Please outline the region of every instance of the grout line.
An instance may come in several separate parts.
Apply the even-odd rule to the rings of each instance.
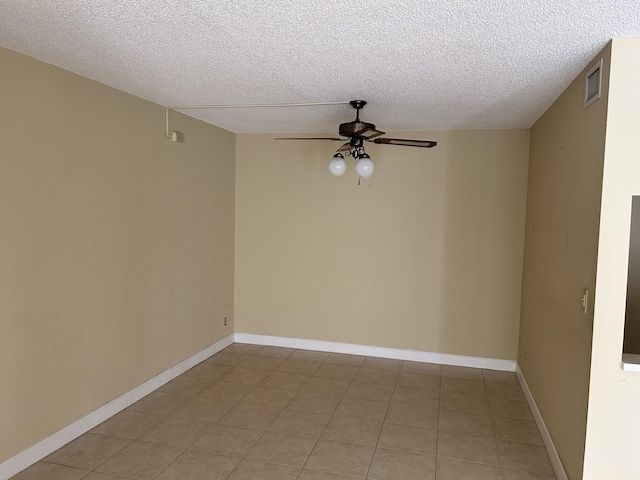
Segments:
[[[353,381],[359,372],[362,367],[364,363],[364,358],[356,372],[349,383],[349,384],[342,395],[338,404],[334,410],[325,426],[320,434],[316,440],[314,446],[309,455],[303,464],[299,473],[296,478],[299,478],[312,455],[314,451],[321,439],[328,426],[331,422],[335,416],[335,412],[337,411],[346,395],[347,392],[353,383]],[[317,371],[326,361],[330,357],[331,353],[329,353],[321,363],[319,367],[315,370],[313,376]]]
[[[498,457],[501,475],[504,480],[504,473],[501,454],[497,444],[497,440],[494,427],[493,414],[491,408],[491,404],[486,386],[487,383],[485,377],[484,370],[481,370],[485,395],[489,412],[489,416],[491,424],[491,430],[493,434],[493,439]]]
[[[378,449],[379,441],[382,434],[388,413],[391,406],[391,403],[396,390],[399,378],[400,373],[404,364],[404,360],[402,360],[395,380],[391,396],[388,403],[383,420],[380,432],[374,448],[373,454],[369,464],[365,477],[366,479],[369,475],[377,449]]]
[[[247,450],[233,469],[229,473],[225,478],[229,478],[242,462],[253,448],[267,432],[269,428],[273,423],[272,421],[265,429],[262,433],[253,443]],[[245,395],[240,399],[234,405],[227,413],[227,414],[249,395],[256,390],[260,383],[259,383]],[[282,362],[279,363],[275,368],[279,366],[294,353],[292,352],[287,356],[283,358]],[[258,349],[248,356],[247,359],[251,357],[256,355],[263,347]],[[278,415],[279,416],[286,407],[290,402],[291,402],[292,398],[285,406]],[[225,414],[215,423],[218,424],[226,414]],[[276,370],[275,369],[270,371],[271,373]],[[234,367],[235,368],[239,366],[239,364]],[[279,356],[274,358],[280,358]],[[243,426],[238,428],[244,428]],[[254,430],[253,428],[249,430]],[[268,461],[264,463],[269,463]]]
[[[443,386],[443,382],[442,365],[440,369],[439,386],[439,392],[438,405],[436,427],[436,442],[435,463],[435,467],[434,476],[435,480],[437,480],[438,474],[437,474],[439,459],[438,452],[440,447],[439,443],[440,429],[440,414],[442,402]]]
[[[242,397],[228,410],[201,435],[195,440],[190,444],[190,446],[183,450],[184,451],[169,464],[156,476],[153,478],[157,478],[179,459],[186,451],[216,425],[218,425],[219,421],[227,414],[243,399],[252,392],[254,391],[257,386],[256,385]],[[213,385],[217,382],[223,377],[239,366],[237,365],[232,367],[229,371],[222,375],[217,379],[212,382],[206,387],[204,388],[194,396],[193,395],[192,399],[199,396],[199,394]],[[228,477],[235,469],[240,463],[244,457],[244,455],[229,473],[225,478],[229,478]],[[255,443],[262,437],[259,437],[254,443],[251,448],[255,445]],[[232,458],[238,458],[227,455],[222,455]],[[193,419],[188,418],[186,420],[197,421]],[[195,450],[193,450],[202,453],[211,453],[209,452],[202,452]],[[253,354],[249,354],[247,358],[248,358]],[[224,352],[224,348],[223,350],[218,353]],[[177,408],[173,413],[178,410]],[[175,417],[178,418],[183,418],[181,417]],[[150,431],[150,429],[146,431]],[[145,434],[143,433],[141,436]]]

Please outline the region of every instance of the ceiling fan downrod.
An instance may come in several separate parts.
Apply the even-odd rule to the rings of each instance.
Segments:
[[[360,122],[359,114],[361,109],[367,104],[367,102],[363,100],[353,100],[349,102],[351,106],[355,109],[356,109],[356,117],[355,122]]]

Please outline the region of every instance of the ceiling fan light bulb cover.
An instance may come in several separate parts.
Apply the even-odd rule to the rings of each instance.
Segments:
[[[329,170],[331,174],[335,176],[339,176],[343,175],[346,171],[346,162],[341,154],[335,154],[329,163]]]
[[[363,156],[356,161],[355,168],[358,175],[361,179],[367,179],[371,178],[374,172],[374,165],[372,161],[369,156],[365,154],[367,156]]]

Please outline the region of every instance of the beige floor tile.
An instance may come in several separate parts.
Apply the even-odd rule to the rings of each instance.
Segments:
[[[345,394],[346,397],[357,398],[388,402],[390,401],[394,390],[394,385],[383,385],[368,383],[352,383]]]
[[[412,373],[401,371],[397,379],[397,386],[402,387],[418,388],[436,390],[440,390],[441,376],[426,375],[417,373]]]
[[[349,366],[360,367],[365,358],[364,356],[353,355],[336,353],[330,353],[324,362],[328,364],[333,364]]]
[[[378,447],[436,456],[437,434],[437,430],[420,428],[397,424],[385,423],[377,445]]]
[[[223,351],[212,356],[203,362],[208,363],[214,364],[225,365],[234,367],[238,365],[248,358],[249,358],[249,354],[237,353],[230,353]]]
[[[281,364],[276,368],[276,371],[290,373],[305,375],[312,375],[320,366],[323,362],[316,362],[299,360],[295,360],[287,359]]]
[[[85,478],[84,476],[82,480],[128,480],[127,477],[124,477],[116,475],[108,474],[98,472],[94,472],[89,473]]]
[[[254,368],[248,368],[236,367],[219,379],[224,382],[242,383],[254,385],[258,385],[261,381],[269,375],[269,370],[262,370]]]
[[[11,478],[11,480],[78,480],[85,477],[90,471],[44,462],[38,462]]]
[[[526,401],[523,391],[519,385],[499,383],[485,383],[487,394],[490,400],[502,398],[507,400],[518,401]]]
[[[299,476],[298,475],[297,480],[352,480],[357,477],[346,476],[342,475],[325,472],[316,471],[303,469]]]
[[[363,478],[366,476],[374,451],[373,447],[324,440],[320,439],[317,444],[304,467],[313,470],[348,475]]]
[[[165,419],[141,436],[138,440],[145,442],[166,445],[183,448],[187,448],[211,427],[212,423],[197,421],[185,418],[175,417],[172,416]]]
[[[159,474],[183,452],[183,449],[163,445],[159,445],[140,442],[133,442],[126,447],[97,468],[96,470],[100,472],[114,474],[144,480],[150,480],[155,478]]]
[[[191,450],[187,450],[176,460],[165,469],[157,478],[157,480],[224,480],[240,461],[242,459],[195,451]]]
[[[315,438],[272,432],[266,432],[256,443],[247,454],[245,458],[251,460],[264,461],[270,463],[302,467],[306,461],[314,447],[317,441]]]
[[[234,343],[226,348],[222,352],[230,353],[247,354],[251,354],[255,353],[263,347],[259,345],[240,343]]]
[[[269,428],[270,431],[315,437],[319,437],[327,425],[331,415],[329,414],[318,414],[309,412],[293,410],[288,408],[283,411]]]
[[[175,394],[156,390],[133,404],[127,408],[127,411],[141,412],[146,413],[160,415],[169,415],[190,400],[191,396]]]
[[[436,476],[438,480],[503,480],[502,469],[498,467],[443,458],[438,458],[437,463]]]
[[[486,391],[484,382],[473,380],[468,380],[463,378],[449,377],[442,377],[441,390],[444,392],[453,392],[465,394],[479,395],[486,396]]]
[[[499,371],[493,370],[482,370],[484,381],[487,383],[492,383],[511,384],[519,386],[519,382],[516,373],[512,372]]]
[[[161,421],[165,417],[144,413],[124,410],[97,426],[88,433],[103,435],[133,440],[137,438]]]
[[[508,468],[550,475],[554,473],[546,451],[543,446],[527,444],[502,440],[498,440],[497,443],[503,468]]]
[[[295,480],[301,468],[282,465],[276,465],[262,462],[247,460],[242,460],[226,480]]]
[[[288,406],[289,409],[303,411],[320,414],[333,414],[337,408],[342,398],[342,393],[328,393],[306,392],[299,392],[291,401]]]
[[[322,434],[322,439],[372,446],[376,446],[382,426],[382,421],[374,422],[355,418],[341,417],[333,417]]]
[[[401,369],[401,373],[413,373],[426,375],[433,376],[441,376],[442,370],[442,365],[438,364],[427,363],[410,361],[403,361]]]
[[[516,376],[512,373],[283,348],[234,344],[164,386],[35,465],[14,479],[89,480],[170,479],[281,480],[345,480],[357,478],[394,479],[484,480],[555,480],[552,468]]]
[[[343,395],[350,385],[351,381],[347,379],[339,379],[333,378],[312,376],[300,391],[313,393],[332,394],[338,394]]]
[[[486,437],[454,432],[438,431],[438,439],[437,456],[441,457],[466,461],[501,466],[495,437]]]
[[[483,381],[482,369],[455,366],[443,365],[442,370],[442,377],[448,377],[461,378],[471,380]]]
[[[459,412],[470,413],[480,415],[485,415],[489,414],[489,404],[486,395],[443,391],[440,397],[440,409],[444,412]]]
[[[284,358],[269,356],[254,354],[246,359],[237,366],[244,368],[258,369],[262,370],[273,371],[281,364],[286,360]]]
[[[335,417],[349,417],[381,422],[385,419],[389,403],[385,402],[349,397],[344,397],[334,414]]]
[[[448,387],[441,389],[441,398],[443,402],[459,400],[463,400],[475,403],[482,403],[484,407],[489,405],[489,399],[488,401],[486,390],[481,388],[474,391],[470,389],[464,390],[465,389],[451,390],[451,384]],[[472,382],[477,384],[482,385],[482,382]],[[443,378],[443,382],[447,381]]]
[[[323,363],[316,371],[313,376],[317,376],[352,380],[358,371],[359,367],[348,366]]]
[[[274,358],[286,359],[296,352],[296,350],[291,348],[272,346],[264,346],[254,353],[254,354],[258,356],[266,356]]]
[[[373,480],[435,480],[435,469],[436,457],[400,451],[377,448],[367,478]]]
[[[353,383],[365,383],[387,385],[395,386],[398,376],[398,372],[361,367],[353,380]]]
[[[493,417],[493,426],[496,438],[524,443],[543,445],[543,442],[536,424],[532,421],[523,421],[500,417]]]
[[[201,378],[205,378],[213,380],[217,380],[233,368],[234,367],[223,365],[218,365],[205,363],[201,363],[184,373],[183,376],[197,377]]]
[[[400,424],[423,428],[436,429],[438,425],[438,408],[433,406],[408,405],[400,404],[391,404],[387,413],[385,421],[389,423]]]
[[[243,457],[263,434],[263,430],[252,430],[239,427],[223,425],[218,424],[212,427],[190,447],[190,449],[205,452],[237,457]]]
[[[296,391],[278,388],[267,387],[260,385],[247,395],[238,405],[245,405],[249,404],[254,405],[262,405],[279,408],[280,410],[284,409],[296,395]]]
[[[157,391],[179,394],[184,395],[195,396],[207,387],[213,383],[214,379],[181,375],[162,386]]]
[[[489,414],[480,415],[454,411],[450,412],[440,411],[438,430],[466,433],[485,436],[494,436],[494,432],[491,418]]]
[[[237,405],[218,422],[222,424],[258,430],[266,430],[273,422],[281,412],[281,408],[262,405]]]
[[[402,366],[402,360],[380,358],[374,357],[366,357],[362,365],[363,368],[368,368],[395,372],[399,372]]]
[[[393,403],[397,403],[430,406],[428,405],[439,406],[440,394],[439,389],[436,388],[432,389],[408,387],[396,386],[391,401]]]
[[[314,361],[318,362],[322,362],[331,354],[328,352],[315,351],[307,350],[296,350],[289,358],[293,360]]]
[[[534,421],[534,420],[529,407],[526,401],[519,401],[509,400],[502,398],[490,398],[489,403],[490,410],[493,417],[504,417],[516,420],[521,420]]]
[[[306,375],[284,372],[276,370],[268,375],[259,385],[263,386],[293,390],[299,390],[310,380],[310,375]]]
[[[203,422],[214,423],[219,420],[232,408],[233,404],[228,404],[215,401],[200,397],[194,397],[183,406],[174,412],[173,417],[186,418]]]
[[[54,463],[60,464],[86,470],[92,470],[129,444],[130,440],[87,433],[81,436],[44,458],[44,461]]]
[[[213,401],[235,404],[247,395],[251,391],[255,388],[254,385],[230,382],[225,382],[221,380],[218,380],[200,393],[198,397],[206,398]]]
[[[504,480],[556,480],[556,475],[547,475],[517,470],[503,468],[503,472]]]

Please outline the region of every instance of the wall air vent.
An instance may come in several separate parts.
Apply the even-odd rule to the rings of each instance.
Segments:
[[[585,92],[584,107],[586,108],[600,98],[601,94],[602,65],[602,59],[600,59],[587,73],[585,77]]]

